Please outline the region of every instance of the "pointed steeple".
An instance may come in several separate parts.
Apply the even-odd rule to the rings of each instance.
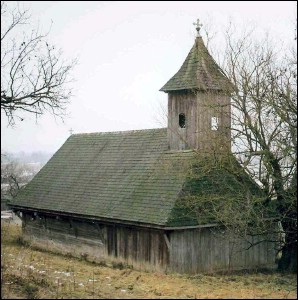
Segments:
[[[196,25],[197,35],[195,42],[179,71],[160,89],[168,94],[168,141],[169,149],[175,151],[190,149],[196,149],[203,153],[223,152],[224,153],[230,152],[231,148],[231,93],[235,88],[217,64],[209,53],[200,34],[200,30],[202,26],[199,20],[193,25]]]
[[[190,90],[213,91],[218,91],[231,92],[233,88],[231,83],[209,53],[204,43],[202,38],[199,33],[200,28],[198,25],[198,35],[196,38],[195,43],[178,72],[159,90],[161,91],[168,92],[182,90]]]

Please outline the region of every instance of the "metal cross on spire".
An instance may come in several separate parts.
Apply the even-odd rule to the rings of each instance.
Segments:
[[[193,23],[193,25],[196,25],[197,35],[199,38],[200,36],[200,30],[203,25],[204,24],[201,24],[199,19],[198,18],[196,23]]]

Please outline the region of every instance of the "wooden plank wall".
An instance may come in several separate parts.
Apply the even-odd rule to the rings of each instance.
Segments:
[[[168,98],[168,138],[169,146],[171,150],[180,150],[196,148],[196,136],[197,126],[196,119],[197,103],[195,95],[191,93],[173,93],[175,94],[169,93]],[[179,114],[181,113],[185,114],[186,126],[185,128],[179,128]]]
[[[242,269],[265,268],[271,268],[275,267],[276,244],[271,242],[263,242],[247,250],[249,243],[243,240],[235,239],[214,226],[213,228],[204,228],[189,230],[172,231],[169,236],[170,242],[170,265],[169,270],[173,272],[193,274],[204,272],[224,271]],[[250,237],[250,242],[257,242],[265,237]]]
[[[90,261],[123,263],[139,270],[154,271],[167,271],[192,274],[203,272],[226,271],[236,269],[247,269],[267,267],[271,268],[275,266],[275,244],[268,242],[259,244],[247,250],[249,243],[242,240],[233,239],[217,227],[171,231],[165,238],[163,231],[151,229],[143,229],[117,225],[111,225],[40,216],[35,218],[24,213],[23,228],[24,238],[33,245],[43,249],[84,258]],[[253,237],[250,242],[257,242],[265,237]],[[166,240],[168,238],[169,250]]]
[[[199,92],[195,93],[179,92],[174,93],[169,93],[168,98],[168,139],[170,150],[197,149],[208,152],[212,150],[217,150],[222,148],[226,151],[229,151],[231,147],[231,122],[230,97],[223,95],[213,93]],[[216,131],[211,130],[211,121],[212,117],[217,117],[219,120],[219,129]],[[184,112],[186,119],[186,128],[179,128],[179,114]]]
[[[167,268],[169,256],[167,246],[162,232],[157,230],[145,229],[140,229],[116,225],[110,225],[73,220],[41,216],[33,217],[32,215],[24,214],[23,225],[23,231],[24,239],[37,247],[52,251],[84,258],[90,261],[123,263],[140,270],[150,270],[163,271]]]

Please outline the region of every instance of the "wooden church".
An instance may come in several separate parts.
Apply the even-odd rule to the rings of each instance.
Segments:
[[[23,236],[33,246],[48,250],[80,257],[96,262],[107,261],[122,263],[141,270],[149,270],[195,274],[201,272],[274,266],[275,255],[274,244],[267,242],[259,243],[247,251],[247,240],[239,240],[237,244],[232,245],[230,237],[220,225],[211,217],[193,211],[183,204],[188,193],[198,202],[207,192],[206,183],[201,177],[193,181],[191,175],[198,156],[209,158],[214,151],[227,154],[231,153],[230,138],[231,115],[230,110],[230,97],[233,87],[209,53],[199,32],[201,26],[197,26],[198,33],[193,46],[180,69],[160,90],[168,94],[168,128],[102,133],[73,134],[67,140],[33,179],[9,205],[22,218]],[[220,190],[234,184],[227,174],[222,174],[216,189],[219,194],[229,197],[227,190]],[[195,188],[189,191],[190,181]],[[255,187],[253,183],[248,182],[253,191]],[[211,181],[208,186],[213,189]]]

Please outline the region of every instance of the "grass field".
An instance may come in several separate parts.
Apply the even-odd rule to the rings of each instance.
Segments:
[[[297,299],[297,276],[293,274],[281,274],[272,272],[260,273],[238,273],[222,275],[216,274],[189,276],[185,275],[171,274],[147,273],[125,268],[121,265],[97,265],[78,259],[32,249],[21,242],[21,229],[18,225],[1,222],[1,287],[2,299],[88,299],[127,299],[148,298],[169,299],[173,298],[190,299]]]

